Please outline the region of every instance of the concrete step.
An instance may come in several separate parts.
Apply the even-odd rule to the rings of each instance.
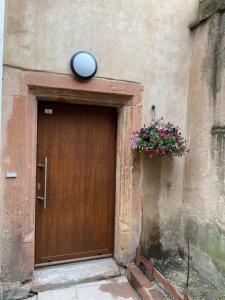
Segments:
[[[84,282],[94,281],[101,280],[114,277],[121,275],[120,269],[116,263],[112,258],[107,258],[103,259],[93,260],[72,263],[54,266],[42,267],[35,269],[34,274],[34,291],[41,291],[59,288]]]

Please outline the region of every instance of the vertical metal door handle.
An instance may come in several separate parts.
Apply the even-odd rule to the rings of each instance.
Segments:
[[[44,196],[42,197],[43,196],[38,196],[37,199],[43,200],[44,204],[44,209],[48,208],[47,207],[47,182],[48,166],[48,161],[47,157],[45,157],[44,164],[38,164],[38,166],[44,168]]]

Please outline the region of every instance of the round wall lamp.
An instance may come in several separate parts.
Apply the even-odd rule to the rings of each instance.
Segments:
[[[75,75],[81,78],[85,79],[89,79],[93,77],[96,74],[97,70],[97,62],[95,58],[91,53],[84,51],[79,51],[73,55],[70,61],[70,66],[73,73]]]

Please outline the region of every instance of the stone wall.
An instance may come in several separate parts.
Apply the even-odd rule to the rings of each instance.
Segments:
[[[151,105],[155,104],[157,117],[163,116],[165,120],[176,122],[180,124],[185,135],[189,70],[191,43],[191,35],[188,26],[194,20],[197,13],[198,1],[194,0],[181,1],[177,0],[160,1],[156,0],[141,0],[137,2],[125,0],[120,1],[86,0],[64,0],[62,5],[62,0],[6,0],[4,55],[5,73],[4,82],[5,86],[4,95],[5,106],[9,109],[4,113],[3,120],[5,130],[2,148],[6,147],[7,141],[13,138],[6,132],[16,115],[12,100],[8,106],[8,95],[13,95],[14,85],[19,85],[18,79],[10,82],[9,73],[13,79],[16,72],[39,71],[63,74],[70,74],[69,61],[73,53],[82,49],[90,51],[95,55],[98,62],[98,71],[96,76],[118,80],[140,82],[144,88],[142,103],[142,123],[147,124],[151,119]],[[184,159],[179,158],[172,160],[149,160],[142,156],[141,176],[142,182],[141,190],[143,217],[142,248],[147,256],[158,255],[164,252],[176,252],[179,247],[183,189],[183,181]],[[19,274],[10,274],[10,269],[5,270],[2,274],[9,282],[14,282],[16,286],[26,282],[26,275],[23,258],[16,260],[13,248],[6,245],[13,245],[13,240],[20,239],[18,231],[18,224],[22,221],[18,211],[13,222],[14,228],[5,228],[3,237],[6,241],[4,250],[0,259],[10,261],[17,266]],[[1,203],[13,203],[8,187],[0,186],[5,196],[0,199]],[[12,165],[13,160],[9,153],[5,153],[4,164]],[[16,191],[20,192],[26,183],[22,182],[22,186],[15,184]],[[7,215],[5,211],[2,221],[6,223]],[[11,234],[6,234],[9,229]]]
[[[188,136],[190,140],[191,155],[187,156],[185,167],[184,188],[184,211],[182,219],[186,238],[189,238],[191,243],[191,255],[195,266],[199,270],[206,276],[217,284],[224,284],[225,266],[225,148],[225,42],[225,5],[224,1],[209,1],[205,0],[200,2],[199,20],[193,29],[193,40],[189,88],[188,111],[187,128],[188,126]]]

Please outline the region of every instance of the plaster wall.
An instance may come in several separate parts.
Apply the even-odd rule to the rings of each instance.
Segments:
[[[186,113],[191,43],[191,35],[188,26],[195,18],[197,14],[198,0],[181,1],[177,0],[141,0],[137,2],[124,0],[117,2],[112,0],[108,1],[98,0],[89,1],[85,0],[66,0],[62,1],[58,0],[6,0],[6,7],[4,53],[5,75],[5,110],[3,118],[4,132],[3,149],[7,144],[7,140],[12,138],[9,132],[10,123],[19,108],[12,97],[14,88],[21,84],[16,76],[17,68],[23,73],[27,70],[49,72],[63,74],[70,74],[69,65],[69,60],[73,53],[79,50],[84,49],[94,53],[98,62],[98,68],[97,77],[101,77],[127,81],[140,82],[144,88],[142,103],[142,123],[147,124],[152,119],[151,110],[152,103],[156,106],[156,117],[163,116],[165,120],[176,122],[180,124],[185,135],[186,129]],[[179,245],[182,202],[184,159],[164,160],[149,160],[142,156],[141,176],[142,182],[140,191],[143,207],[143,226],[141,242],[144,253],[148,256],[158,255],[164,251],[177,252]],[[21,278],[17,278],[20,282],[25,279],[24,262],[20,261]],[[13,158],[5,152],[5,162],[12,166]],[[5,249],[5,259],[13,255],[9,249]],[[19,216],[13,225],[17,226],[22,221]],[[10,83],[9,73],[14,74]],[[7,101],[10,94],[11,100]],[[27,183],[23,182],[22,188]]]
[[[215,1],[215,7],[211,1],[201,1],[203,12],[200,10],[200,24],[193,28],[193,42],[190,75],[190,80],[188,104],[188,136],[190,140],[191,155],[187,156],[185,167],[184,188],[184,210],[182,221],[186,238],[189,238],[191,243],[191,255],[195,266],[199,270],[206,276],[217,284],[224,284],[225,264],[225,193],[224,189],[225,179],[225,107],[224,99],[225,95],[225,56],[224,52],[225,44],[225,15],[224,10],[220,11],[221,7],[225,5],[224,1]],[[205,19],[205,14],[208,18],[203,22],[201,18]]]
[[[0,146],[2,143],[2,132],[1,128],[2,110],[2,81],[3,63],[3,47],[4,27],[4,14],[5,12],[4,7],[5,1],[3,0],[1,1],[0,2]],[[0,236],[2,236],[3,220],[3,201],[0,200]],[[2,240],[0,240],[0,274],[2,271]],[[0,188],[0,199],[4,198],[2,196],[3,190]],[[2,186],[2,177],[0,173],[0,187]],[[0,299],[1,297],[2,290],[0,286]],[[2,157],[0,153],[0,162]],[[1,145],[0,148],[1,150]]]
[[[1,135],[1,116],[2,108],[1,110],[2,100],[2,81],[3,63],[3,47],[4,29],[4,23],[5,7],[5,1],[3,0],[0,3],[0,80],[1,78],[0,85],[0,137]]]

